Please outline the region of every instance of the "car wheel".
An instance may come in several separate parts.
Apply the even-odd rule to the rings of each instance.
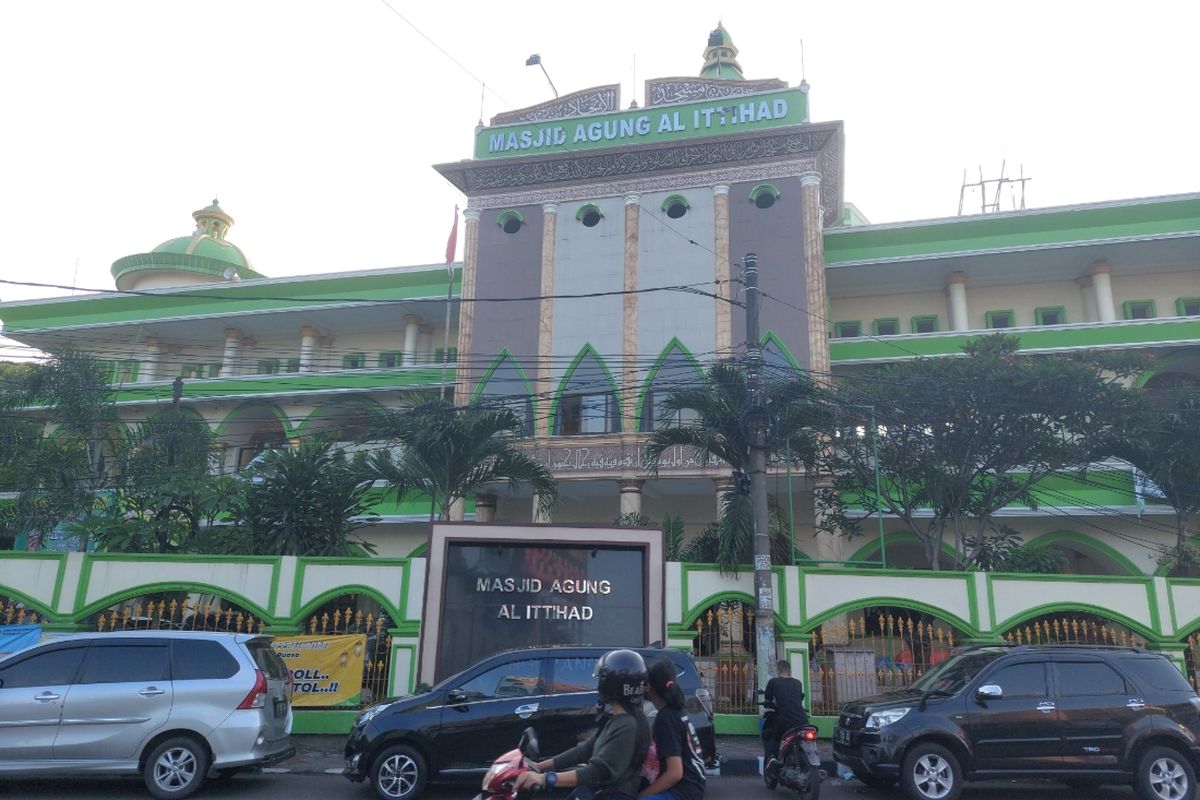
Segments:
[[[208,754],[203,745],[191,737],[181,736],[164,740],[152,750],[146,760],[143,770],[144,783],[150,794],[161,800],[173,800],[189,796],[198,790],[204,782],[209,766]]]
[[[890,776],[875,775],[862,770],[852,770],[855,778],[869,787],[883,789],[889,789],[897,783],[897,778]]]
[[[1174,749],[1167,747],[1154,747],[1147,751],[1141,758],[1138,765],[1135,784],[1138,796],[1144,800],[1190,800],[1194,793],[1196,780],[1195,772],[1190,762]]]
[[[424,789],[427,779],[426,767],[423,757],[414,749],[404,744],[385,749],[374,761],[370,774],[371,783],[377,795],[383,800],[409,800],[419,795]]]
[[[957,758],[946,748],[930,742],[921,742],[910,748],[904,760],[901,773],[901,780],[906,794],[914,800],[956,800],[962,790],[962,772]]]

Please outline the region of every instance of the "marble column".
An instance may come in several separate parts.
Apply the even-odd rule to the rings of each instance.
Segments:
[[[475,494],[475,521],[481,523],[495,522],[498,503],[498,497],[494,494]]]
[[[635,292],[638,287],[638,270],[640,223],[640,211],[639,194],[627,193],[624,199],[624,241],[623,354],[621,413],[622,419],[622,432],[635,433],[638,387],[638,296]]]
[[[419,327],[422,319],[416,315],[410,314],[404,316],[405,328],[402,362],[402,366],[412,366],[418,362],[418,347]]]
[[[434,362],[433,341],[433,335],[434,327],[430,324],[423,324],[418,327],[417,348],[417,363],[424,363],[429,364]]]
[[[820,201],[820,188],[821,176],[819,172],[806,172],[800,175],[801,187],[801,210],[805,271],[806,305],[813,313],[807,314],[809,345],[809,366],[813,381],[826,384],[830,382],[830,363],[828,322],[826,318],[828,305],[823,242],[823,216]]]
[[[1103,322],[1112,322],[1116,320],[1116,312],[1112,289],[1111,276],[1113,269],[1109,263],[1100,260],[1089,267],[1088,274],[1092,279],[1098,319]]]
[[[619,489],[619,510],[620,515],[635,514],[642,514],[642,491],[645,481],[634,479],[622,479],[617,481]]]
[[[160,339],[156,337],[146,337],[145,342],[147,353],[139,369],[139,382],[149,382],[159,380],[159,370],[164,348]]]
[[[714,230],[714,269],[715,293],[718,299],[714,301],[715,315],[715,349],[717,358],[729,358],[733,353],[732,315],[729,250],[730,245],[729,216],[729,192],[730,188],[728,184],[717,184],[712,187],[713,196]]]
[[[954,272],[947,278],[946,291],[949,303],[950,326],[953,331],[964,331],[970,328],[966,291],[968,276],[963,272]]]
[[[554,376],[552,359],[554,332],[554,301],[551,297],[554,293],[557,220],[558,204],[551,202],[542,204],[543,218],[543,234],[541,250],[538,335],[537,373],[534,404],[535,412],[534,433],[538,436],[549,436],[549,414],[538,412],[538,408],[548,409],[554,388],[553,381]]]
[[[314,353],[317,342],[317,333],[315,329],[309,326],[305,326],[301,328],[301,342],[299,358],[299,371],[303,373],[309,373],[314,371]]]
[[[238,374],[239,345],[242,337],[239,328],[226,328],[225,333],[225,343],[223,353],[221,371],[221,377],[230,377]]]
[[[733,488],[733,479],[730,477],[720,477],[718,478],[712,478],[715,487],[716,495],[716,518],[720,518],[723,512],[724,504],[724,494]]]
[[[470,356],[472,350],[474,303],[470,302],[475,296],[476,275],[478,267],[480,210],[476,208],[469,208],[463,211],[464,227],[464,245],[460,292],[458,344],[457,349],[459,356],[457,364],[454,396],[456,404],[463,405],[469,402],[471,383],[470,366],[473,360]]]
[[[1080,288],[1084,322],[1093,322],[1099,319],[1098,311],[1096,301],[1096,296],[1092,278],[1091,276],[1083,276],[1075,280],[1076,285]]]

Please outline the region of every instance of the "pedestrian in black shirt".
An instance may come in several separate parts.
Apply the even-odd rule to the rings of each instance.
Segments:
[[[684,712],[684,695],[675,682],[676,672],[671,662],[664,658],[657,658],[649,664],[646,697],[657,709],[652,731],[659,764],[659,774],[656,780],[639,793],[641,800],[702,800],[706,782],[700,743],[695,729]]]
[[[779,743],[783,735],[792,728],[807,724],[808,719],[803,703],[805,696],[802,683],[791,676],[790,662],[781,659],[776,665],[778,677],[771,678],[765,687],[764,698],[767,708],[774,710],[765,717],[762,733],[764,744],[764,766],[771,760],[777,758]]]

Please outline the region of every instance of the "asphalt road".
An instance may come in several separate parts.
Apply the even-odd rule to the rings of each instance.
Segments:
[[[365,784],[352,784],[337,775],[249,774],[207,784],[195,798],[199,800],[300,800],[374,800],[374,795]],[[82,800],[148,800],[149,796],[138,779],[93,778],[88,779],[20,781],[0,778],[0,796],[33,800],[63,799]],[[1135,800],[1132,790],[1126,787],[1114,787],[1095,790],[1071,790],[1052,782],[1000,782],[967,785],[960,800]],[[786,800],[795,796],[781,791],[769,792],[757,777],[710,779],[705,800],[752,800],[756,798]],[[870,789],[855,781],[844,783],[828,780],[822,787],[821,800],[903,800],[901,792]],[[475,793],[467,787],[453,788],[432,788],[422,795],[422,800],[470,800]]]

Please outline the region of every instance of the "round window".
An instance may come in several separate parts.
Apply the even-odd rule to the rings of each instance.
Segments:
[[[687,211],[687,205],[681,201],[673,201],[667,208],[666,213],[669,218],[676,219],[683,217]]]
[[[766,209],[772,207],[775,203],[777,199],[776,195],[772,192],[768,191],[760,191],[753,201],[758,209]]]
[[[602,216],[598,210],[590,209],[584,213],[581,219],[582,224],[587,227],[595,227],[600,221]]]
[[[520,230],[522,223],[517,217],[513,216],[508,218],[503,222],[502,229],[506,234],[515,234]]]

